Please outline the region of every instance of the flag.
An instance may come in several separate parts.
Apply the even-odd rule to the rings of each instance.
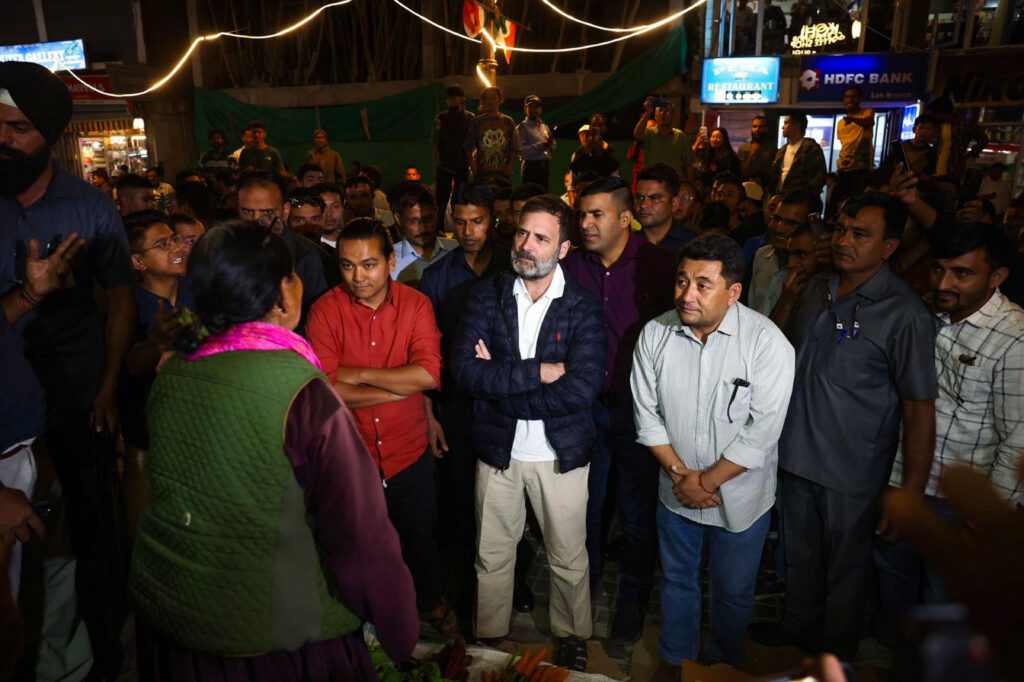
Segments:
[[[485,15],[485,9],[472,0],[465,0],[463,6],[463,21],[466,34],[471,37],[477,37],[480,33],[484,25]]]
[[[494,32],[493,36],[496,44],[500,47],[514,47],[517,33],[517,25],[505,17],[500,17],[493,22]],[[510,64],[511,52],[508,50],[503,50],[503,54],[507,64]]]
[[[467,35],[474,38],[480,35],[485,26],[491,32],[495,42],[499,49],[503,47],[514,47],[517,33],[517,24],[503,16],[498,16],[494,13],[489,11],[473,0],[464,0],[463,7],[463,19],[464,29]],[[511,52],[504,49],[503,54],[507,63],[510,63]]]

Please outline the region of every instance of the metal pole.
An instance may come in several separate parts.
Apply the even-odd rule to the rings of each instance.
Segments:
[[[865,42],[868,31],[868,17],[870,0],[863,0],[861,12],[861,31],[858,43],[858,52],[863,53],[865,50]]]
[[[141,0],[133,0],[132,5],[132,12],[134,24],[137,55],[138,62],[144,64],[147,60],[141,12]]]
[[[33,5],[37,30],[38,36],[40,42],[47,42],[47,32],[44,13],[42,4],[42,0],[33,0]]]
[[[735,16],[736,0],[730,0],[729,21],[729,56],[733,56],[735,51]]]
[[[757,20],[755,54],[759,57],[762,53],[763,29],[764,25],[764,0],[756,0],[758,9]]]

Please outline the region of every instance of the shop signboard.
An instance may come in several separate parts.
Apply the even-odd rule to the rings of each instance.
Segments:
[[[865,105],[881,102],[913,101],[919,99],[927,86],[928,54],[894,54],[819,55],[802,57],[797,94],[798,102],[842,103],[846,89],[854,85],[861,87]]]
[[[701,93],[701,103],[706,104],[770,104],[778,102],[779,69],[780,61],[778,57],[752,57],[750,58],[717,58],[704,60]]]
[[[72,96],[72,100],[77,103],[96,103],[107,104],[116,103],[112,97],[98,93],[86,86],[80,81],[84,81],[91,87],[104,92],[114,92],[110,77],[106,75],[86,75],[75,77],[68,75],[62,75],[61,79],[68,89]]]
[[[1018,57],[1019,53],[1006,50],[996,54],[974,55],[940,55],[935,75],[934,94],[952,97],[956,107],[1018,107],[1024,104],[1024,62]]]
[[[901,123],[900,140],[909,140],[914,138],[914,125],[917,118],[921,112],[921,105],[919,102],[906,106],[903,110],[903,114]]]
[[[0,62],[11,61],[33,62],[44,66],[53,71],[60,69],[87,69],[83,40],[77,39],[62,41],[22,45],[0,46]]]

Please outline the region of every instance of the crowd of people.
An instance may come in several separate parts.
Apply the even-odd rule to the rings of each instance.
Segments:
[[[320,129],[302,167],[290,176],[262,121],[249,124],[244,148],[228,154],[223,131],[212,131],[199,167],[176,177],[93,174],[93,188],[57,167],[50,152],[70,118],[71,98],[58,78],[31,63],[0,63],[0,223],[4,415],[0,451],[0,598],[0,679],[35,660],[19,656],[30,633],[16,605],[20,580],[40,568],[21,552],[49,519],[35,484],[38,459],[55,467],[76,566],[77,607],[92,642],[92,679],[113,679],[121,666],[123,620],[134,616],[141,679],[374,679],[361,625],[368,621],[393,661],[408,659],[424,624],[437,636],[501,645],[513,613],[536,607],[524,576],[533,558],[525,527],[543,547],[550,575],[550,631],[558,641],[556,664],[585,671],[594,593],[603,576],[610,527],[621,531],[618,595],[606,652],[624,659],[641,636],[660,559],[660,679],[679,679],[683,659],[742,664],[745,638],[851,659],[868,632],[895,652],[908,648],[903,622],[916,606],[962,596],[907,543],[914,529],[880,502],[888,488],[902,490],[904,509],[926,507],[966,533],[940,482],[958,464],[984,476],[1004,505],[1023,501],[1019,463],[1024,447],[1024,311],[1019,306],[1024,199],[1008,199],[995,166],[984,185],[967,163],[969,127],[939,100],[915,124],[915,137],[872,169],[872,113],[848,90],[838,174],[830,178],[819,143],[805,137],[807,118],[793,111],[781,122],[786,145],[776,150],[764,115],[753,118],[750,141],[734,151],[724,128],[693,138],[675,126],[673,102],[649,97],[634,131],[631,173],[619,163],[599,113],[582,126],[565,197],[549,194],[553,138],[539,96],[526,97],[522,124],[500,112],[501,89],[484,89],[478,114],[468,113],[462,88],[452,85],[433,129],[435,187],[422,184],[417,167],[386,193],[376,166],[346,166]],[[784,622],[765,631],[749,628],[766,539],[774,527],[780,540],[771,563],[785,597]],[[704,624],[702,569],[706,564],[712,590]],[[517,158],[524,182],[510,183]]]

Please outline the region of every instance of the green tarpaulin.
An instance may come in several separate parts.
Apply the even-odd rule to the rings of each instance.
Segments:
[[[278,148],[290,170],[296,171],[311,146],[312,133],[319,126],[327,131],[333,147],[340,152],[347,163],[355,159],[380,166],[384,174],[385,188],[402,179],[405,165],[416,165],[422,172],[424,181],[432,182],[432,153],[429,137],[434,116],[444,108],[444,84],[433,84],[393,96],[359,104],[314,108],[285,108],[251,105],[233,98],[224,92],[195,88],[195,131],[197,139],[202,146],[210,129],[219,128],[227,133],[230,144],[239,145],[242,128],[253,120],[264,120],[268,129],[268,144]],[[561,107],[545,112],[544,120],[552,125],[587,119],[592,113],[617,110],[653,91],[684,71],[686,40],[684,28],[680,26],[669,34],[665,40],[619,70],[595,87]],[[552,191],[563,192],[561,175],[568,168],[568,159],[576,145],[571,141],[563,139],[553,158]],[[627,141],[618,144],[620,159],[624,160]],[[522,118],[521,110],[508,111],[517,121]]]

